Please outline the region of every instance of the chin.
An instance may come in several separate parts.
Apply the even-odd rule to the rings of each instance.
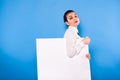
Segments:
[[[80,24],[78,23],[75,25],[78,26]]]

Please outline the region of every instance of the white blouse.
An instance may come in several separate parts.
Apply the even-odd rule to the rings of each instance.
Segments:
[[[83,47],[85,47],[85,45],[82,41],[83,37],[82,39],[78,34],[78,30],[77,27],[75,27],[69,26],[64,35],[64,37],[66,40],[66,42],[67,54],[70,58],[74,57],[74,56],[79,54]]]

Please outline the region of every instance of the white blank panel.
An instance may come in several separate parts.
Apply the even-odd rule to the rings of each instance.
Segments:
[[[88,52],[87,51],[87,46],[78,56],[72,57],[74,58],[70,58],[67,56],[66,49],[66,42],[64,38],[51,38],[47,39],[36,39],[37,56],[37,66],[38,76],[38,80],[91,80],[90,73],[89,60],[86,58],[84,53]]]

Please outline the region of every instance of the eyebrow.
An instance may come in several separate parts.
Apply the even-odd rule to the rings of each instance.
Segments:
[[[72,15],[71,15],[67,17],[72,17]]]
[[[74,16],[77,16],[77,14],[74,14]],[[72,17],[72,15],[67,16],[70,17]]]

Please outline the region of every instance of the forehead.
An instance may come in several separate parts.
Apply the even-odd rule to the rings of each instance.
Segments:
[[[66,17],[70,17],[78,14],[74,13],[76,12],[71,12],[67,14]]]

